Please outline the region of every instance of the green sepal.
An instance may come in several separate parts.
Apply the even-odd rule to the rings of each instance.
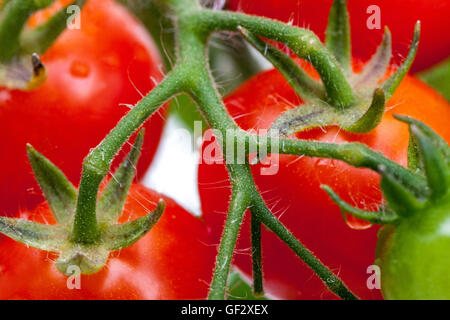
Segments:
[[[385,99],[383,90],[378,88],[374,91],[371,103],[367,101],[347,109],[343,111],[337,110],[323,101],[319,100],[313,100],[299,107],[287,110],[278,117],[273,123],[270,129],[270,134],[277,134],[284,138],[296,133],[312,128],[329,126],[333,125],[338,126],[349,132],[360,133],[370,132],[381,122],[385,109]]]
[[[129,189],[130,188],[134,178],[136,170],[136,166],[140,155],[144,137],[145,129],[141,129],[138,133],[129,153],[115,172],[105,188],[100,198],[97,203],[98,220],[101,222],[116,222],[122,211]]]
[[[424,172],[424,168],[422,160],[420,157],[419,151],[417,143],[417,140],[414,135],[411,134],[411,131],[409,127],[410,133],[407,155],[407,164],[409,169],[417,173],[419,173],[423,174]]]
[[[270,128],[268,135],[274,135],[278,134],[282,137],[288,137],[294,133],[316,127],[320,127],[338,123],[340,112],[330,106],[325,102],[319,100],[315,100],[301,106],[288,110],[283,113],[275,120]]]
[[[321,83],[313,79],[303,70],[299,66],[293,59],[278,49],[254,35],[244,28],[240,27],[239,30],[243,37],[257,50],[282,74],[299,96],[308,101],[312,99],[320,99],[325,100],[326,96],[325,89]]]
[[[346,0],[334,0],[333,4],[330,11],[326,33],[325,44],[326,46],[334,56],[342,68],[347,74],[351,74],[351,44],[350,29],[349,16],[347,8]]]
[[[389,100],[394,93],[400,83],[408,72],[415,58],[417,51],[419,42],[420,34],[420,21],[417,21],[414,30],[413,39],[410,46],[408,54],[406,58],[402,64],[390,78],[385,81],[382,85],[386,95],[386,100]]]
[[[35,149],[29,144],[27,144],[27,152],[30,163],[33,170],[34,176],[38,183],[49,205],[56,220],[61,224],[66,224],[73,217],[76,207],[77,195],[77,191],[61,170],[57,167],[49,160]]]
[[[19,39],[22,30],[26,24],[30,15],[35,11],[39,9],[35,6],[34,1],[26,0],[15,0],[13,1],[9,1],[2,7],[2,11],[0,17],[0,41],[2,44],[2,50],[0,50],[0,62],[5,63],[10,62],[17,54],[20,48]]]
[[[42,224],[22,219],[4,217],[0,217],[0,233],[26,245],[31,247],[47,251],[59,251],[61,243],[67,240],[67,231],[58,226]]]
[[[83,246],[69,245],[61,251],[59,256],[55,263],[55,267],[63,274],[67,276],[71,275],[71,267],[78,267],[80,274],[87,274],[85,275],[94,274],[104,268],[107,263],[109,257],[110,251],[106,249],[104,245],[90,246]]]
[[[383,166],[379,166],[379,171],[382,175],[381,181],[380,185],[384,196],[387,202],[394,212],[403,217],[409,216],[414,212],[418,211],[424,207],[424,203],[418,200],[412,191],[407,188],[398,181],[392,173],[388,171],[387,167]]]
[[[374,90],[372,101],[370,106],[361,118],[355,123],[349,126],[343,126],[343,129],[349,132],[358,133],[367,133],[371,131],[376,128],[381,121],[383,117],[385,110],[385,95],[383,90],[379,88]]]
[[[422,132],[414,123],[411,127],[411,133],[416,139],[421,160],[423,164],[426,177],[431,193],[430,198],[434,200],[442,197],[448,193],[450,184],[450,169],[448,165],[448,158],[446,159],[442,152],[437,148],[432,139]]]
[[[121,249],[130,246],[140,239],[143,236],[155,225],[162,215],[166,206],[164,200],[160,199],[155,210],[148,214],[135,220],[122,224],[116,224],[108,227],[102,236],[107,249],[112,251]]]
[[[362,88],[370,88],[377,85],[380,80],[384,77],[389,66],[390,61],[392,56],[392,40],[390,31],[388,27],[385,27],[383,38],[381,43],[378,47],[376,52],[369,61],[364,67],[361,72],[355,75],[353,82],[356,88]]]
[[[420,121],[409,116],[397,115],[395,113],[394,117],[399,120],[409,125],[414,125],[419,128],[421,132],[427,136],[432,142],[440,151],[443,155],[447,162],[447,164],[450,168],[450,149],[446,141],[440,136],[430,127],[424,123]]]
[[[60,10],[44,23],[30,30],[25,30],[22,34],[20,38],[21,52],[27,54],[36,53],[43,54],[54,42],[62,32],[66,29],[68,16],[67,7],[74,5],[82,8],[86,1],[87,0],[76,0]]]
[[[4,63],[10,62],[19,56],[20,46],[20,36],[29,18],[33,13],[50,5],[55,0],[15,0],[13,1],[3,1],[0,14],[0,41],[2,44],[2,50],[0,50],[0,61]]]
[[[396,222],[399,218],[395,212],[386,208],[380,211],[368,211],[357,208],[352,206],[339,197],[329,186],[325,185],[321,185],[321,187],[331,198],[339,207],[341,210],[344,220],[346,220],[345,214],[347,213],[371,223],[384,225],[385,224],[391,224]]]

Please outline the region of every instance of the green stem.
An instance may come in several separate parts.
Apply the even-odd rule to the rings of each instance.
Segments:
[[[28,54],[36,53],[41,54],[45,53],[47,50],[54,42],[64,30],[66,30],[68,16],[67,9],[70,6],[74,5],[80,8],[85,4],[86,0],[76,0],[56,13],[48,20],[42,24],[31,30],[22,34],[20,41],[21,51]]]
[[[260,150],[274,150],[271,145],[279,147],[278,154],[304,155],[308,156],[334,159],[343,161],[355,167],[368,168],[380,173],[380,165],[389,168],[395,175],[398,179],[419,195],[427,193],[427,185],[424,178],[412,172],[406,168],[387,158],[382,154],[372,150],[365,145],[360,143],[349,143],[337,144],[303,140],[297,139],[287,139],[267,138],[267,140],[257,138],[257,136],[244,133],[238,139],[244,139],[248,149],[251,141],[258,141]]]
[[[38,9],[35,4],[35,1],[27,0],[17,0],[13,1],[9,1],[2,9],[0,23],[0,61],[4,63],[9,61],[16,56],[20,48],[20,35],[28,19],[33,12]]]
[[[315,35],[306,30],[289,26],[275,21],[238,14],[203,10],[192,0],[167,0],[163,2],[171,8],[170,14],[177,17],[176,29],[177,61],[172,71],[165,80],[130,111],[109,134],[85,159],[80,187],[74,230],[74,240],[81,243],[96,242],[98,230],[95,214],[96,200],[99,184],[108,171],[113,157],[126,141],[159,106],[175,94],[183,92],[188,93],[198,105],[209,125],[220,132],[225,139],[227,130],[234,129],[238,132],[237,138],[255,138],[241,130],[227,112],[212,78],[208,64],[206,44],[211,31],[222,29],[235,30],[240,25],[257,35],[270,38],[287,43],[299,56],[312,62],[320,74],[327,90],[328,97],[336,106],[343,107],[349,105],[353,100],[353,94],[335,59],[331,57]],[[345,299],[355,298],[335,275],[309,252],[269,211],[257,190],[248,164],[233,164],[233,158],[228,159],[228,154],[224,152],[233,189],[231,202],[224,232],[219,251],[209,298],[214,299],[225,299],[226,284],[234,249],[244,213],[250,203],[254,204],[258,219],[273,231],[297,253],[319,276],[333,292]],[[281,153],[305,154],[332,157],[362,166],[368,163],[373,166],[386,160],[380,155],[374,158],[363,147],[351,148],[298,140],[283,140]],[[226,141],[219,141],[225,151]],[[399,169],[400,175],[407,175]]]
[[[336,60],[323,45],[318,37],[312,32],[308,30],[292,26],[273,20],[269,20],[264,18],[237,13],[223,11],[199,10],[192,12],[186,19],[197,25],[202,31],[207,32],[225,30],[237,31],[241,26],[256,35],[275,40],[286,44],[297,56],[310,62],[318,72],[324,84],[327,94],[328,102],[332,105],[338,108],[344,108],[350,105],[354,102],[354,97],[352,88],[346,79]]]
[[[216,261],[213,279],[211,284],[210,291],[208,298],[211,300],[221,300],[225,299],[227,281],[234,250],[244,214],[248,206],[250,197],[247,192],[240,192],[240,188],[236,186],[233,186],[233,191],[226,221]],[[241,171],[243,167],[239,166],[233,166],[237,171]]]
[[[299,66],[291,57],[259,38],[248,32],[247,30],[240,28],[241,33],[245,38],[248,41],[280,72],[299,96],[306,100],[309,99],[325,99],[325,92],[323,86],[318,82],[309,77],[309,75],[302,69]]]
[[[344,284],[336,275],[316,258],[312,252],[302,245],[300,241],[296,239],[294,235],[273,215],[266,205],[258,192],[252,192],[252,207],[259,220],[263,223],[273,232],[295,252],[295,254],[305,262],[333,293],[345,300],[354,300],[358,299]]]
[[[121,119],[117,125],[97,147],[91,151],[84,161],[82,176],[79,189],[79,193],[73,231],[73,241],[78,243],[87,244],[96,242],[99,238],[99,233],[96,215],[96,204],[97,196],[100,184],[104,177],[108,174],[110,166],[114,157],[123,145],[148,117],[152,114],[166,101],[178,92],[178,88],[183,78],[174,70],[165,79],[133,108],[125,117]]]
[[[96,242],[100,239],[100,230],[98,226],[96,214],[96,200],[99,186],[104,176],[96,167],[85,163],[83,166],[82,177],[78,194],[76,214],[74,221],[72,237],[72,242],[83,244],[92,244]]]
[[[332,7],[330,11],[326,33],[325,43],[327,48],[331,51],[338,61],[343,69],[347,74],[351,74],[351,44],[350,29],[349,16],[347,8],[346,0],[334,0]]]
[[[180,19],[178,32],[179,40],[179,59],[184,62],[183,65],[188,65],[190,71],[189,75],[194,76],[187,89],[198,105],[210,126],[220,131],[223,138],[227,137],[226,131],[232,129],[238,129],[232,118],[228,114],[216,90],[206,62],[205,48],[208,32],[197,34],[190,29],[191,23],[184,24]],[[225,289],[230,265],[240,226],[244,212],[248,204],[248,196],[254,194],[260,195],[257,190],[248,164],[239,165],[227,164],[232,184],[232,198],[222,239],[217,259],[209,299],[225,299]],[[287,242],[302,258],[306,257],[308,263],[313,269],[338,296],[351,299],[355,297],[345,287],[339,279],[335,276],[319,261],[313,257],[308,256],[309,252],[307,249],[300,250],[301,244],[292,236],[278,231],[277,236],[283,236],[282,240]],[[273,224],[273,220],[266,218],[265,224],[269,223],[275,231],[286,230],[280,222]],[[229,159],[225,149],[226,141],[220,141],[224,151],[226,163],[233,163],[234,158]],[[275,217],[268,211],[271,216],[277,221]],[[192,64],[187,63],[192,60]]]
[[[225,299],[226,282],[233,253],[243,213],[248,206],[247,195],[254,195],[261,198],[257,190],[248,164],[237,165],[231,164],[234,158],[228,159],[225,147],[227,143],[223,141],[222,146],[232,183],[232,199],[217,259],[209,299]],[[213,85],[210,75],[204,71],[207,66],[199,66],[191,65],[191,74],[199,73],[206,73],[194,84],[190,88],[190,93],[199,106],[208,122],[214,128],[218,128],[225,139],[226,133],[227,129],[234,129],[236,125],[228,114]],[[298,254],[305,261],[333,292],[345,299],[350,299],[355,297],[332,272],[319,261],[290,234],[284,226],[271,214],[269,210],[265,207],[272,219],[258,211],[258,218],[272,230]],[[190,51],[200,61],[205,61],[201,55],[206,51],[199,49],[195,54]],[[249,137],[242,131],[238,138],[242,135]],[[184,52],[180,48],[180,55]],[[255,203],[258,207],[261,203]],[[203,40],[198,40],[200,44]],[[255,210],[260,210],[257,206]]]
[[[261,236],[261,223],[256,216],[256,215],[251,208],[251,233],[252,255],[252,264],[253,274],[252,272],[253,280],[253,294],[256,296],[264,296],[263,278],[262,259]]]

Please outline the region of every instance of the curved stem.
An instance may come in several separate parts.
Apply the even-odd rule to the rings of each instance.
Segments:
[[[20,46],[20,35],[26,23],[32,12],[38,9],[35,4],[35,1],[25,0],[16,0],[14,1],[10,1],[2,8],[0,24],[0,62],[7,62],[15,56],[19,50]]]
[[[287,25],[281,22],[260,17],[224,11],[198,10],[192,12],[187,19],[197,26],[205,32],[227,30],[238,31],[239,27],[243,27],[256,35],[275,40],[286,44],[297,56],[310,62],[318,72],[324,84],[327,94],[328,102],[332,105],[338,108],[344,108],[350,105],[354,102],[354,97],[352,88],[346,79],[336,60],[323,45],[320,40],[314,33],[309,30]]]
[[[312,252],[302,245],[300,241],[296,239],[294,235],[275,217],[267,207],[259,192],[252,192],[252,207],[258,218],[262,222],[295,252],[295,254],[305,262],[333,293],[345,300],[356,300],[358,299],[331,270],[326,267],[320,260],[316,258]]]
[[[206,63],[206,42],[208,33],[192,35],[196,33],[188,32],[190,24],[185,25],[179,21],[179,59],[184,62],[183,65],[189,65],[190,75],[194,75],[193,82],[187,81],[191,85],[186,88],[198,105],[210,126],[220,131],[223,138],[227,137],[226,131],[232,129],[239,129],[227,111],[214,85],[213,80]],[[234,158],[229,158],[225,148],[227,142],[218,140],[222,145],[233,189],[231,201],[217,260],[209,298],[214,299],[224,299],[226,283],[230,265],[241,222],[250,197],[263,200],[257,190],[248,164],[231,164]],[[265,205],[267,215],[260,214],[261,203],[253,199],[252,203],[257,206],[258,218],[271,229],[299,255],[305,261],[333,292],[345,299],[354,299],[355,297],[331,271],[319,261],[305,248],[299,242],[271,213]],[[192,64],[187,64],[188,60],[193,60]],[[239,139],[240,134],[236,135]]]
[[[309,60],[319,72],[326,89],[329,101],[336,107],[346,107],[354,101],[353,93],[336,61],[313,33],[307,30],[289,26],[272,20],[233,13],[204,10],[194,0],[159,0],[169,5],[172,15],[177,17],[176,32],[177,63],[165,80],[130,111],[107,136],[86,158],[84,162],[74,227],[74,241],[81,243],[92,243],[98,240],[98,228],[95,213],[97,193],[100,183],[109,170],[113,157],[127,140],[160,105],[177,93],[187,92],[198,105],[209,125],[220,132],[225,139],[227,130],[237,130],[237,139],[254,139],[255,137],[240,130],[234,121],[227,112],[212,78],[208,64],[206,43],[212,30],[236,30],[240,25],[256,35],[267,37],[286,43],[299,57]],[[218,255],[209,299],[225,299],[226,284],[234,249],[244,213],[250,204],[258,220],[267,226],[281,238],[324,282],[335,293],[346,300],[356,298],[334,274],[316,258],[275,218],[265,204],[255,185],[248,163],[242,164],[234,164],[234,158],[224,152],[228,170],[233,188],[232,197],[226,224]],[[357,166],[366,166],[377,169],[380,163],[394,166],[398,175],[420,186],[422,181],[415,176],[409,176],[400,166],[396,167],[380,154],[356,144],[336,145],[297,140],[282,140],[280,153],[301,154],[335,158]],[[268,138],[266,144],[260,144],[260,150],[273,142]],[[225,151],[226,141],[218,139]]]
[[[179,86],[184,76],[174,69],[165,79],[144,98],[124,117],[119,122],[116,126],[97,147],[92,150],[84,160],[82,176],[79,189],[79,193],[73,231],[73,241],[78,243],[87,244],[98,241],[99,233],[96,215],[96,207],[97,195],[100,184],[109,171],[113,158],[123,145],[138,128],[166,101],[179,91]]]
[[[69,15],[67,9],[71,6],[76,6],[80,8],[84,6],[86,0],[77,0],[64,7],[45,22],[33,29],[22,34],[20,40],[21,52],[29,54],[35,53],[42,54],[46,52],[47,50],[67,27],[67,20]]]
[[[230,267],[237,238],[242,222],[244,214],[248,206],[250,197],[247,192],[242,192],[238,186],[233,185],[233,191],[222,238],[220,243],[219,252],[217,256],[216,261],[213,279],[211,284],[210,291],[208,298],[212,300],[225,299],[226,291],[226,286]],[[243,168],[240,166],[235,166],[236,170],[240,171]]]
[[[318,82],[313,79],[288,55],[256,36],[255,36],[243,28],[239,28],[241,33],[250,44],[256,49],[281,73],[299,96],[306,100],[311,99],[325,99],[325,92],[323,86]]]
[[[244,139],[248,150],[251,141],[258,141],[258,149],[263,150],[274,150],[277,149],[279,154],[302,155],[334,159],[343,161],[352,166],[363,168],[368,168],[380,173],[380,165],[390,169],[398,180],[402,182],[417,194],[425,194],[428,189],[425,179],[386,157],[382,154],[372,150],[365,145],[360,143],[349,143],[337,144],[295,139],[281,139],[270,137],[266,139],[258,139],[258,137],[247,133],[243,133],[237,138]]]
[[[332,52],[344,70],[347,74],[351,74],[351,42],[350,29],[349,16],[347,8],[346,0],[334,0],[333,4],[330,11],[326,33],[325,43],[327,48]]]

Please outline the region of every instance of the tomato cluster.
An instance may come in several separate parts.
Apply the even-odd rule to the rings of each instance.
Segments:
[[[42,57],[47,73],[47,81],[35,90],[23,91],[0,87],[0,115],[2,147],[0,153],[3,166],[0,176],[1,215],[18,216],[23,219],[52,224],[54,220],[47,203],[36,206],[43,198],[35,180],[26,154],[26,144],[30,143],[57,165],[75,185],[79,182],[83,159],[92,147],[98,144],[124,114],[162,79],[162,61],[155,45],[143,27],[122,7],[110,0],[91,0],[82,8],[81,29],[66,29]],[[135,245],[110,255],[107,268],[93,275],[68,278],[58,271],[52,261],[52,254],[26,246],[6,237],[0,239],[0,299],[206,299],[213,268],[215,249],[207,245],[207,230],[205,224],[186,211],[174,201],[136,183],[131,189],[119,222],[125,222],[145,215],[154,208],[159,199],[164,198],[166,205],[166,212],[155,228]],[[162,110],[146,122],[145,141],[137,168],[138,178],[143,176],[150,164],[159,142],[166,113]],[[60,1],[30,19],[30,27],[48,19],[54,12],[71,1]],[[113,168],[123,160],[132,146],[127,143],[113,163]]]
[[[95,216],[98,237],[86,242],[76,240],[77,217],[91,209],[79,205],[75,186],[79,184],[83,159],[108,133],[126,113],[163,79],[162,59],[147,31],[126,9],[112,0],[89,0],[82,10],[81,29],[66,29],[41,58],[48,76],[43,84],[29,91],[0,87],[0,155],[2,166],[0,173],[0,230],[12,238],[0,237],[0,299],[203,299],[207,297],[214,269],[214,261],[221,238],[231,191],[226,165],[201,161],[198,170],[198,185],[203,217],[196,218],[171,199],[134,182],[127,194],[124,206],[119,208],[119,219],[113,223],[105,217],[105,212]],[[267,165],[259,163],[250,167],[258,190],[274,215],[360,298],[371,299],[431,296],[446,297],[450,284],[442,276],[448,267],[449,229],[449,194],[446,189],[437,200],[427,193],[435,206],[419,206],[423,214],[393,226],[380,227],[343,213],[320,186],[328,185],[345,201],[360,209],[374,211],[387,203],[380,187],[380,175],[368,169],[356,168],[338,160],[290,155],[272,155],[272,171],[262,170]],[[447,57],[450,50],[450,42],[440,36],[441,29],[449,29],[450,2],[431,0],[385,1],[348,0],[352,31],[354,69],[358,70],[373,53],[381,37],[382,28],[368,28],[368,18],[379,10],[381,26],[388,25],[392,31],[394,58],[405,56],[416,19],[422,20],[423,30],[420,49],[412,70],[421,70]],[[413,76],[407,75],[387,103],[385,112],[379,125],[369,133],[350,133],[339,127],[329,125],[297,133],[289,138],[334,143],[360,142],[406,168],[413,141],[410,127],[394,118],[394,114],[408,115],[427,124],[446,141],[450,141],[450,107],[448,101]],[[256,75],[238,88],[224,100],[228,112],[242,130],[266,130],[287,110],[304,106],[305,102],[280,72],[274,69]],[[312,271],[273,233],[262,227],[262,264],[265,291],[269,297],[284,299],[333,299],[337,298]],[[277,19],[310,28],[323,39],[331,0],[260,0],[230,0],[227,5],[233,10]],[[158,146],[166,116],[164,106],[143,125],[146,129],[142,153],[136,169],[138,180],[147,171]],[[252,277],[250,216],[247,212],[239,235],[233,263],[247,279]],[[98,262],[95,249],[106,254],[101,267],[67,277],[52,261],[62,257],[65,249],[70,252],[68,262],[77,261],[79,265]],[[35,177],[44,193],[48,194],[39,179],[46,179],[53,188],[64,179],[66,188],[55,196],[67,212],[65,223],[60,223],[50,199],[44,202]],[[41,160],[54,177],[39,177],[27,156],[31,144],[55,164]],[[61,0],[29,19],[28,32],[51,17],[55,12],[72,1]],[[117,180],[117,188],[107,195],[91,196],[95,212],[100,207],[106,211],[114,205],[96,205],[103,199],[119,199],[131,180],[126,185]],[[380,264],[388,276],[382,280],[383,292],[368,284],[374,262]],[[165,202],[165,211],[154,226],[144,218]],[[129,142],[120,150],[110,170],[116,169],[133,147]],[[48,243],[43,250],[25,247],[25,238]],[[445,148],[433,161],[449,165]],[[421,281],[428,270],[428,261],[437,264],[434,274]],[[298,63],[312,77],[318,77],[309,64]],[[424,181],[431,175],[420,168],[416,172]],[[442,181],[450,185],[450,173],[442,171]],[[108,246],[117,240],[127,242],[128,246]],[[201,152],[218,142],[204,141]],[[395,58],[387,73],[393,73],[396,68]],[[399,269],[405,270],[404,276],[396,278]],[[407,7],[409,14],[398,14]],[[410,285],[410,278],[419,279]]]
[[[121,223],[143,216],[154,209],[159,199],[165,199],[166,209],[161,219],[150,232],[134,245],[111,255],[107,267],[92,275],[81,275],[79,279],[74,276],[69,278],[60,273],[52,262],[52,257],[47,252],[27,247],[10,239],[3,240],[0,244],[0,299],[146,299],[204,299],[207,295],[213,267],[215,248],[207,245],[207,230],[203,222],[193,216],[172,200],[137,184],[131,187],[122,215],[119,219]],[[48,204],[42,204],[33,210],[22,212],[21,217],[35,221],[53,223]]]
[[[82,160],[92,148],[98,144],[124,114],[137,102],[163,78],[161,67],[162,61],[156,47],[142,26],[122,7],[109,0],[102,1],[88,1],[81,14],[81,29],[67,29],[54,43],[42,58],[48,74],[46,82],[35,90],[29,91],[12,90],[4,87],[0,89],[0,138],[2,142],[0,157],[6,170],[0,171],[0,189],[1,215],[15,215],[18,209],[32,208],[44,199],[33,177],[26,155],[26,143],[30,143],[60,167],[74,184],[78,184],[80,176]],[[162,130],[165,114],[162,112],[152,117],[146,124],[146,140],[138,167],[138,176],[142,176],[149,166],[158,145]],[[126,145],[115,163],[120,162],[130,147]],[[40,15],[30,21],[37,24]]]
[[[278,172],[272,175],[263,175],[260,164],[252,167],[254,179],[268,206],[296,237],[320,259],[343,279],[356,294],[365,299],[381,298],[379,290],[367,288],[366,282],[371,273],[367,273],[367,268],[373,264],[378,227],[348,216],[346,224],[338,207],[319,186],[323,184],[331,186],[342,198],[361,209],[376,210],[381,203],[382,197],[379,187],[379,175],[368,169],[357,169],[337,160],[285,155],[280,155]],[[450,116],[450,107],[446,101],[425,84],[411,76],[407,76],[387,104],[387,111],[378,127],[368,134],[352,134],[335,127],[319,128],[297,134],[296,138],[336,143],[361,142],[405,166],[409,137],[407,126],[393,118],[393,114],[405,114],[421,120],[433,127],[446,141],[450,141],[450,132],[447,122]],[[257,75],[240,87],[225,100],[228,111],[242,129],[267,129],[282,112],[302,104],[301,100],[289,84],[277,70],[271,70]],[[268,293],[279,298],[290,299],[325,299],[334,297],[306,265],[302,263],[290,249],[270,231],[263,230],[262,237],[263,270],[266,283],[265,288]],[[230,190],[227,172],[224,165],[203,162],[199,165],[198,178],[202,208],[206,223],[213,231],[213,242],[218,242],[223,228]],[[239,237],[235,264],[247,277],[251,277],[252,267],[249,251],[250,246],[250,223],[247,215]],[[215,142],[206,141],[203,148]]]

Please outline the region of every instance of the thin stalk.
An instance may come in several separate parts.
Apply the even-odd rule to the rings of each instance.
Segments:
[[[264,296],[263,277],[262,255],[261,238],[261,223],[251,207],[251,232],[252,266],[253,274],[252,272],[253,280],[253,294],[256,296]]]
[[[296,239],[294,235],[273,215],[266,205],[258,192],[252,192],[252,207],[259,220],[263,223],[293,250],[295,254],[305,262],[333,293],[345,300],[356,300],[358,299],[345,285],[340,279],[340,278],[333,274],[320,260],[316,258],[312,252],[302,245],[300,241]]]
[[[299,66],[291,57],[258,37],[255,36],[244,29],[240,28],[241,33],[252,45],[256,49],[280,72],[299,96],[306,100],[309,99],[325,99],[325,92],[323,86],[318,82],[313,79],[302,69]]]
[[[117,125],[97,147],[92,150],[84,160],[82,176],[79,189],[79,193],[73,231],[73,241],[78,243],[87,244],[96,242],[99,238],[99,233],[96,214],[96,205],[97,195],[101,181],[108,174],[110,166],[114,157],[120,149],[130,137],[143,123],[152,114],[166,101],[179,91],[178,88],[183,77],[174,70],[155,88],[132,109],[126,116],[121,119]]]
[[[326,90],[328,101],[331,105],[341,109],[351,105],[354,101],[354,96],[352,88],[346,79],[336,60],[323,45],[320,40],[314,33],[309,30],[287,25],[279,21],[266,19],[260,17],[225,11],[198,10],[192,12],[187,20],[194,22],[199,28],[205,32],[225,30],[238,31],[241,26],[255,35],[275,40],[286,44],[297,56],[310,62],[318,72],[321,78]]]
[[[328,98],[334,106],[345,107],[353,102],[353,93],[335,60],[314,34],[307,30],[289,26],[275,21],[240,14],[202,10],[194,0],[164,0],[171,9],[170,13],[177,18],[176,28],[177,60],[174,68],[164,81],[131,110],[108,135],[85,159],[75,220],[74,234],[77,242],[83,243],[96,241],[97,230],[95,213],[96,197],[101,180],[108,172],[112,159],[125,142],[160,105],[177,93],[187,92],[198,105],[209,125],[220,132],[225,140],[227,129],[240,129],[227,112],[212,78],[208,63],[206,45],[208,37],[213,30],[235,30],[241,25],[256,35],[270,38],[287,43],[298,56],[311,61],[321,76],[327,91]],[[250,204],[255,211],[256,218],[267,226],[281,238],[298,256],[304,260],[334,293],[345,299],[356,298],[335,275],[306,249],[272,214],[263,201],[256,187],[248,164],[232,164],[234,159],[228,159],[227,153],[224,152],[233,190],[226,224],[217,259],[209,299],[224,299],[226,294],[226,284],[235,245],[244,214]],[[283,140],[283,144],[280,153],[307,154],[315,156],[335,157],[351,163],[356,163],[360,165],[379,163],[365,153],[352,154],[354,150],[345,147],[339,151],[335,145],[318,145],[313,142],[294,140]],[[238,137],[254,138],[242,131]],[[226,142],[218,139],[225,151]]]
[[[42,54],[46,52],[47,50],[67,27],[67,20],[69,15],[67,11],[69,6],[77,6],[81,9],[87,0],[76,0],[65,7],[53,15],[50,19],[33,29],[22,34],[20,40],[21,52],[29,54],[35,53]]]
[[[224,299],[226,283],[233,252],[237,239],[238,233],[244,212],[248,205],[248,195],[261,197],[257,190],[248,164],[235,165],[230,163],[235,159],[228,159],[225,151],[226,141],[220,141],[222,145],[232,185],[232,198],[222,239],[217,260],[209,297],[211,299]],[[179,50],[180,59],[185,62],[194,58],[195,64],[190,65],[190,75],[201,75],[190,83],[189,92],[201,110],[208,123],[214,128],[220,131],[225,140],[227,136],[225,132],[229,129],[237,129],[238,127],[226,111],[225,107],[216,90],[206,64],[205,48],[207,33],[200,37],[193,36],[188,32],[184,33],[183,27],[189,29],[180,22],[178,33],[180,37]],[[331,290],[343,298],[349,299],[356,298],[331,271],[319,261],[290,234],[284,226],[268,211],[270,215],[278,224],[263,214],[264,221],[258,216],[260,220],[270,228],[298,254],[324,281]],[[183,40],[190,44],[183,43]]]
[[[213,279],[212,281],[208,298],[211,300],[220,300],[225,299],[227,283],[230,267],[237,238],[242,222],[244,214],[248,206],[250,197],[246,192],[241,192],[237,186],[234,186],[223,234],[220,245],[216,261]]]
[[[10,61],[18,52],[20,48],[20,35],[28,19],[33,12],[38,9],[35,4],[35,1],[25,0],[17,0],[13,1],[10,1],[2,8],[0,24],[0,61],[4,63]]]
[[[347,143],[339,144],[327,143],[297,139],[279,139],[275,138],[278,141],[273,141],[274,138],[260,139],[256,136],[245,133],[238,139],[244,139],[248,149],[250,141],[258,141],[258,147],[261,150],[273,150],[272,145],[277,146],[279,154],[302,155],[340,160],[355,167],[368,168],[380,173],[380,165],[389,168],[394,174],[396,178],[413,190],[416,194],[421,195],[425,194],[428,190],[425,179],[393,161],[385,157],[382,153],[372,150],[365,145],[360,143]]]

